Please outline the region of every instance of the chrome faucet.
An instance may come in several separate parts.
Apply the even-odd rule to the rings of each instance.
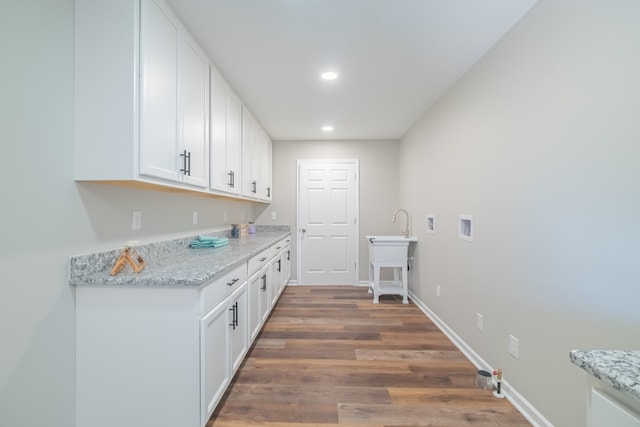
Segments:
[[[399,212],[403,212],[404,213],[406,217],[406,221],[405,228],[402,232],[405,237],[410,237],[411,235],[411,221],[410,217],[408,213],[405,209],[396,209],[393,214],[392,218],[392,222],[396,223],[396,217]]]

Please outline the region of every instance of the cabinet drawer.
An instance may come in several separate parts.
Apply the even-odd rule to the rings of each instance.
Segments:
[[[272,256],[271,248],[267,248],[258,254],[249,259],[248,264],[248,274],[251,275],[257,271],[269,262]]]
[[[285,247],[287,243],[286,244],[286,239],[284,239],[276,243],[271,246],[271,250],[272,256],[277,256]]]
[[[206,313],[212,308],[233,290],[247,280],[247,274],[246,263],[243,263],[201,289],[200,304],[201,313]]]
[[[275,256],[282,251],[288,246],[289,246],[291,241],[291,237],[289,236],[283,239],[282,239],[276,243],[271,246],[272,254],[272,256]]]

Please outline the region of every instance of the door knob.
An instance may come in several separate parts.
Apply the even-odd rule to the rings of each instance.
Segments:
[[[301,231],[303,233],[307,232],[306,231],[306,228],[302,228]]]

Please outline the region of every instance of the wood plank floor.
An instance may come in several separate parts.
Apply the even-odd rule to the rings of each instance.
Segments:
[[[430,426],[531,426],[506,399],[494,399],[492,392],[474,388],[476,369],[448,339],[413,303],[403,305],[400,298],[392,296],[381,297],[380,304],[374,304],[365,287],[297,287],[287,287],[207,427],[229,427],[250,426],[290,427],[369,426],[373,427]]]

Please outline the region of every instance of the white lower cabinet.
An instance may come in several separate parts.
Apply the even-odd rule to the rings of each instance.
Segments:
[[[637,411],[640,407],[635,401],[631,404],[627,401],[623,401],[619,395],[614,397],[615,392],[612,388],[608,389],[592,387],[589,398],[587,427],[608,427],[612,426],[619,427],[640,427],[640,412]]]
[[[262,318],[260,308],[261,282],[262,284],[260,272],[256,272],[248,279],[249,305],[248,315],[249,337],[249,341],[251,342],[256,338],[262,327]]]
[[[201,401],[200,326],[199,289],[174,288],[118,287],[76,287],[76,427],[136,427],[143,426],[166,427],[201,427]]]
[[[291,272],[291,247],[288,242],[283,250],[281,260],[282,258],[282,270],[280,278],[280,289],[279,293],[281,294],[284,290],[284,289],[290,278]]]
[[[282,253],[279,251],[272,261],[271,276],[271,283],[270,304],[273,308],[279,297],[281,288],[280,284],[282,272]]]
[[[288,237],[271,246],[271,251],[275,254],[273,262],[274,263],[272,272],[273,288],[275,293],[273,303],[274,303],[284,290],[284,289],[290,278],[291,266],[291,250],[290,237]]]
[[[230,296],[228,312],[229,318],[229,349],[230,363],[232,374],[236,372],[243,360],[248,348],[248,287],[246,281]]]
[[[230,296],[226,298],[203,316],[200,322],[201,370],[201,386],[202,390],[201,415],[201,425],[205,425],[224,393],[233,375],[242,362],[248,347],[247,333],[248,329],[247,323],[248,317],[247,309],[248,305],[248,288],[246,280],[236,288]],[[221,283],[214,282],[213,286],[234,286],[236,284],[228,285],[235,278],[226,279]]]
[[[203,427],[208,421],[277,300],[279,286],[271,278],[274,257],[271,247],[234,268],[209,284],[198,288],[97,287],[76,287],[76,427],[138,427],[147,425],[157,427]]]
[[[271,276],[271,264],[269,264],[260,272],[259,281],[260,292],[259,297],[259,309],[261,325],[265,323],[269,315],[271,308],[271,301],[270,297],[271,291],[271,285],[272,281]]]
[[[201,425],[204,425],[214,410],[229,384],[231,376],[230,359],[227,355],[227,344],[229,340],[229,333],[228,308],[227,304],[221,303],[205,315],[200,322],[201,357],[200,361],[201,367]]]

